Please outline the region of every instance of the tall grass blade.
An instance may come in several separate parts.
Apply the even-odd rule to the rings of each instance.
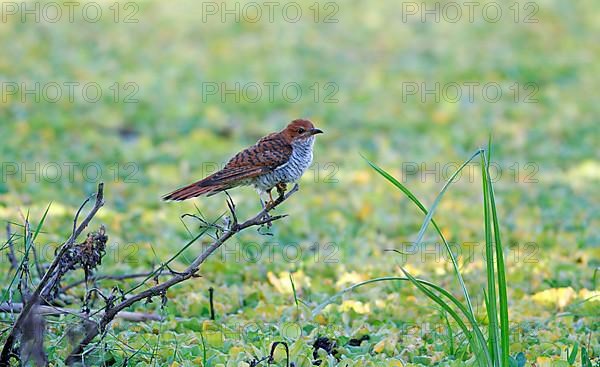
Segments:
[[[474,352],[479,363],[485,362],[487,366],[503,367],[509,365],[509,328],[507,290],[504,256],[502,248],[499,223],[492,182],[489,173],[489,166],[491,158],[491,135],[488,150],[479,149],[467,160],[461,165],[447,181],[435,199],[430,209],[426,209],[413,193],[387,172],[363,156],[369,165],[376,171],[399,189],[426,215],[414,245],[419,247],[430,221],[444,243],[452,262],[454,270],[466,300],[467,308],[447,291],[433,284],[415,278],[402,268],[406,278],[380,278],[372,281],[393,280],[407,280],[414,284],[419,290],[443,308],[459,325],[465,334]],[[483,203],[486,251],[486,274],[487,286],[484,291],[488,322],[489,337],[487,343],[475,318],[471,300],[454,255],[450,248],[437,223],[433,220],[433,216],[445,193],[456,177],[475,158],[481,154]],[[441,296],[445,297],[460,310],[473,326],[473,332],[469,331],[459,314],[445,302]],[[326,305],[320,305],[313,313],[320,311]],[[369,281],[355,285],[357,286],[369,284]],[[343,292],[355,289],[351,287]],[[479,352],[483,352],[484,360]],[[438,294],[429,289],[437,290]],[[474,342],[479,341],[479,346]]]
[[[478,360],[481,366],[481,362],[479,351],[480,350],[476,342],[476,338],[473,332],[470,331],[456,312],[440,297],[434,293],[422,284],[407,271],[401,266],[401,269],[405,275],[419,290],[449,313],[452,317],[458,324],[462,330],[464,334],[468,339],[472,349]],[[450,300],[454,299],[460,304],[452,295],[449,295]]]
[[[24,233],[25,233],[23,237],[25,246],[24,247],[24,255],[9,284],[8,291],[10,291],[19,275],[22,270],[30,250],[33,245],[35,240],[40,232],[45,222],[47,215],[52,204],[52,201],[46,209],[40,221],[37,226],[33,237],[27,236],[27,228],[28,227],[24,226]],[[5,303],[8,299],[8,294],[11,292],[6,292],[3,296],[0,303]],[[27,214],[26,221],[30,220],[29,219],[29,211]]]
[[[476,157],[482,153],[480,149],[469,158],[469,159],[465,161],[449,179],[444,185],[439,193],[436,197],[433,204],[430,209],[425,218],[416,239],[416,246],[420,245],[421,242],[424,236],[424,234],[439,204],[445,193],[458,174]]]
[[[37,226],[32,239],[32,242],[35,242],[44,224],[48,214],[50,208],[52,204],[52,202],[50,202],[45,211],[40,221]]]
[[[442,311],[442,316],[446,324],[448,330],[449,348],[449,354],[453,355],[455,354],[454,339],[452,329],[446,313]]]
[[[475,318],[471,300],[463,278],[461,274],[455,257],[448,243],[434,219],[430,216],[431,223],[442,240],[451,260],[455,274],[459,282],[466,301],[468,309],[472,317]],[[429,211],[425,207],[416,197],[412,192],[386,171],[362,155],[362,158],[376,171],[404,193],[426,216],[429,215]],[[478,154],[480,154],[479,150],[462,167],[458,169],[446,183],[445,187],[451,183],[459,172]]]
[[[495,202],[495,198],[493,186],[489,173],[489,166],[491,159],[492,143],[492,139],[490,134],[488,145],[488,153],[486,166],[490,205],[491,210],[494,234],[494,240],[496,256],[499,300],[500,312],[501,354],[501,366],[507,366],[509,362],[509,334],[508,303],[506,278],[504,256],[501,239],[498,216]]]
[[[498,321],[496,290],[494,256],[489,201],[488,174],[488,168],[485,156],[483,154],[481,158],[482,166],[482,181],[483,191],[484,213],[485,241],[486,245],[485,249],[486,257],[487,287],[487,293],[488,301],[486,306],[488,319],[488,327],[489,335],[488,340],[494,366],[499,366],[500,360],[500,350],[498,332]]]

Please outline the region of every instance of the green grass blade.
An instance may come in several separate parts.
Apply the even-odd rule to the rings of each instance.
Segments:
[[[492,355],[492,360],[495,366],[499,366],[500,358],[498,331],[498,315],[496,305],[497,300],[496,295],[496,288],[494,264],[494,254],[489,203],[488,173],[488,168],[485,156],[483,154],[481,158],[482,166],[482,180],[484,208],[484,224],[485,228],[486,256],[487,288],[487,295],[489,298],[486,309],[487,308],[489,337],[488,341]]]
[[[472,317],[475,318],[475,316],[469,294],[460,271],[455,257],[448,243],[434,219],[430,217],[431,222],[442,241],[448,253],[452,263],[455,274],[459,282],[466,301],[468,309]],[[425,215],[429,214],[428,210],[425,207],[416,197],[412,192],[386,171],[362,155],[365,160],[372,168],[405,194]],[[448,182],[452,182],[460,170],[459,168]],[[471,159],[473,159],[475,155],[481,152],[477,152]]]
[[[570,365],[572,365],[575,363],[578,351],[578,347],[579,345],[577,341],[576,340],[570,353],[567,347],[567,360]]]
[[[449,347],[449,354],[451,355],[455,355],[454,339],[451,326],[447,316],[447,313],[443,312],[442,311],[442,316],[444,320],[446,323],[448,329]]]
[[[486,167],[488,187],[494,234],[494,240],[496,256],[500,313],[501,353],[501,365],[507,366],[509,358],[509,333],[508,304],[507,289],[504,256],[501,239],[499,222],[496,208],[494,190],[489,174],[489,167],[492,147],[491,134],[488,145],[488,154]]]
[[[207,353],[205,340],[201,329],[200,332],[202,348],[202,354],[203,362],[202,366],[207,366]]]
[[[592,367],[592,364],[589,358],[589,356],[587,350],[588,349],[583,346],[581,348],[581,366],[584,367]]]
[[[24,245],[25,250],[24,255],[20,263],[13,276],[9,285],[8,290],[12,289],[19,274],[20,269],[22,269],[25,261],[28,256],[30,249],[41,230],[47,217],[47,215],[52,204],[52,201],[46,209],[40,221],[37,226],[33,237],[28,238],[27,233],[27,228],[28,227],[24,226],[24,236],[23,236],[25,247]],[[0,303],[5,303],[8,299],[8,292],[6,292],[2,299]],[[30,220],[29,219],[29,211],[26,217],[26,221]]]
[[[477,355],[478,347],[475,342],[475,338],[474,333],[469,330],[466,325],[456,312],[456,311],[449,306],[444,300],[422,284],[407,271],[401,266],[401,269],[407,278],[424,294],[429,298],[436,303],[446,311],[457,323],[463,332],[466,337],[468,338],[474,353]],[[455,298],[451,294],[449,298]],[[458,300],[456,300],[459,304]]]
[[[435,212],[445,193],[458,174],[459,173],[477,156],[481,154],[481,150],[477,150],[469,159],[465,161],[449,179],[444,185],[439,193],[435,199],[434,202],[424,220],[421,228],[417,236],[416,243],[416,247],[420,244],[423,238],[425,232],[430,222],[432,217]]]
[[[32,242],[35,242],[44,224],[47,217],[47,215],[52,204],[52,202],[50,202],[45,211],[40,221],[37,226],[32,239]]]
[[[295,284],[293,278],[292,273],[289,273],[289,277],[291,284],[293,292],[294,299],[296,306],[297,310],[299,307],[299,303],[296,290]]]

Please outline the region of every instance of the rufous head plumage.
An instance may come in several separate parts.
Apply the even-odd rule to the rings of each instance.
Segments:
[[[323,131],[315,127],[311,121],[303,119],[296,119],[289,124],[281,133],[286,139],[290,143],[295,140],[300,139],[305,139],[309,138],[314,135],[323,133]]]

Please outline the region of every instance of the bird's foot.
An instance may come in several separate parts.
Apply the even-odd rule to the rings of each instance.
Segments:
[[[283,182],[276,184],[276,188],[279,195],[279,198],[282,198],[287,190],[287,184]]]

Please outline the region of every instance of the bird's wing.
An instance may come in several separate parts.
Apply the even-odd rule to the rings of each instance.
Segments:
[[[222,170],[208,177],[204,180],[206,184],[228,184],[247,179],[256,177],[260,175],[268,173],[280,166],[287,163],[292,153],[292,146],[277,134],[272,134],[261,139],[254,145],[240,152],[229,161]]]
[[[254,145],[246,149],[239,153],[230,160],[223,169],[209,176],[202,180],[177,190],[163,197],[164,200],[184,200],[203,195],[212,195],[221,191],[237,186],[244,180],[256,177],[270,172],[288,161],[292,153],[292,146],[288,143],[279,135],[275,133],[262,138]]]

